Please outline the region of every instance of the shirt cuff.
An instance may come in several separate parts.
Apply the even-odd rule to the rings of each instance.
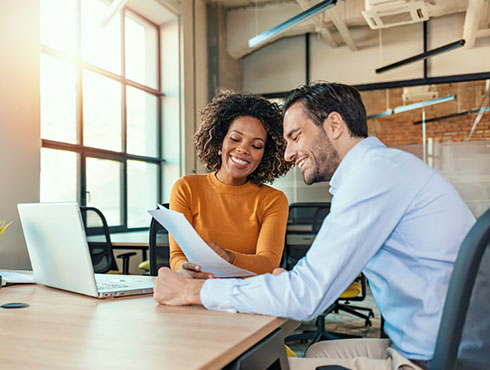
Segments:
[[[232,293],[234,286],[238,279],[207,279],[202,288],[200,294],[201,301],[204,307],[210,310],[226,311],[232,313],[236,313],[237,311],[232,305]]]

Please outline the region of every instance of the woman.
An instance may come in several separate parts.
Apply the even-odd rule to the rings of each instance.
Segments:
[[[236,93],[227,91],[219,94],[201,111],[202,123],[195,137],[195,143],[198,157],[212,173],[202,175],[187,175],[177,181],[172,190],[170,200],[170,209],[183,213],[199,234],[222,258],[238,267],[260,274],[270,272],[278,266],[282,255],[288,212],[288,200],[282,192],[263,184],[287,173],[291,165],[284,160],[285,143],[282,134],[282,116],[278,106],[258,96]],[[208,272],[200,272],[200,267],[188,261],[172,237],[170,237],[170,264],[172,269],[185,271],[194,277],[202,278],[213,277]]]

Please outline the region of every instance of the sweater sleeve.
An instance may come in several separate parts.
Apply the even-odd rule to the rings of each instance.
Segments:
[[[288,208],[288,202],[286,196],[281,192],[274,192],[274,197],[264,205],[262,214],[257,216],[262,221],[256,247],[256,254],[247,254],[234,251],[235,257],[233,264],[241,268],[260,274],[272,272],[274,268],[278,267],[282,256],[289,209]]]
[[[187,220],[192,224],[191,197],[191,192],[188,183],[182,178],[176,182],[172,188],[170,196],[170,209],[184,214]],[[185,256],[173,237],[169,234],[170,263],[171,270],[179,270],[183,263],[187,261]]]

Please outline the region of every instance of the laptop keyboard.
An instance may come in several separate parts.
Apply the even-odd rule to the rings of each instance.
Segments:
[[[122,288],[126,288],[129,286],[123,283],[117,282],[112,283],[110,282],[96,281],[98,290],[118,289]]]

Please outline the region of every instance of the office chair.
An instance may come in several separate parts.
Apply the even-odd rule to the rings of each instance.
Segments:
[[[104,241],[88,242],[91,257],[95,273],[119,273],[117,265],[114,257],[112,244],[108,225],[104,216],[100,210],[94,207],[80,206],[83,221],[85,230],[87,236],[96,235],[102,235]],[[123,270],[123,274],[129,274],[129,258],[137,254],[134,252],[129,252],[118,255],[117,258],[122,259]]]
[[[168,232],[159,222],[152,218],[151,220],[149,234],[149,257],[148,264],[149,272],[150,276],[158,276],[158,268],[165,266],[169,266]],[[169,203],[162,203],[163,206],[168,209],[169,207]]]
[[[485,370],[490,367],[490,322],[489,318],[490,306],[490,208],[480,217],[464,239],[457,257],[451,277],[438,333],[434,355],[430,370],[436,370]]]
[[[289,214],[287,224],[285,243],[281,265],[289,271],[299,259],[303,257],[307,250],[310,246],[319,230],[324,219],[330,211],[330,202],[304,202],[302,203],[291,203],[289,207]]]
[[[289,213],[285,244],[283,255],[282,265],[287,269],[291,269],[298,260],[303,257],[307,250],[311,245],[322,224],[324,219],[330,211],[330,203],[326,202],[314,202],[310,203],[292,203],[289,208]],[[361,301],[365,299],[367,290],[366,279],[362,273],[339,298],[323,313],[316,318],[316,329],[312,331],[305,331],[299,334],[294,334],[287,337],[285,341],[301,341],[312,340],[311,345],[322,339],[352,338],[356,336],[337,333],[330,333],[325,331],[325,316],[332,312],[338,313],[341,310],[364,319],[366,326],[371,326],[370,318],[375,317],[371,308],[350,305],[350,301]],[[366,311],[366,313],[358,312],[360,311]]]

